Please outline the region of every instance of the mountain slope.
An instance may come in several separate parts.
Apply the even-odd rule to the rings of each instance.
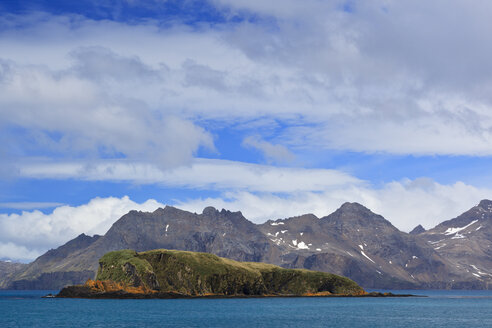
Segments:
[[[64,285],[69,284],[77,283],[83,280],[94,276],[94,272],[87,263],[75,261],[71,259],[76,259],[78,254],[100,238],[98,235],[92,237],[82,234],[56,249],[50,250],[41,256],[21,270],[15,273],[5,282],[3,287],[10,289],[57,289]]]
[[[195,214],[172,207],[166,206],[151,213],[131,211],[115,222],[104,236],[90,237],[82,235],[64,245],[56,250],[51,250],[29,265],[27,270],[13,277],[7,287],[13,289],[40,289],[47,285],[52,289],[57,289],[70,284],[76,284],[94,277],[98,268],[98,259],[107,252],[123,249],[134,249],[138,251],[163,248],[214,253],[220,256],[242,261],[262,261],[275,263],[275,251],[271,243],[259,230],[256,225],[245,219],[240,212],[218,211],[211,207],[205,208],[202,214]]]
[[[25,269],[27,265],[28,264],[21,263],[2,261],[0,261],[0,288],[2,288],[6,283],[10,276]]]
[[[331,272],[349,277],[365,287],[380,288],[419,288],[428,287],[439,288],[448,287],[445,282],[454,280],[460,281],[460,272],[436,252],[422,238],[401,232],[388,221],[358,203],[345,203],[334,213],[320,219],[311,214],[284,220],[270,221],[260,226],[261,230],[283,249],[282,260],[283,265]]]
[[[150,213],[131,211],[118,220],[104,236],[89,237],[82,235],[55,250],[51,250],[37,259],[23,270],[9,276],[1,287],[24,289],[57,289],[69,284],[77,284],[95,276],[98,268],[98,259],[108,252],[123,249],[134,249],[138,252],[161,248],[211,253],[235,260],[272,263],[287,268],[303,268],[329,272],[349,277],[364,287],[401,289],[408,288],[482,289],[491,287],[492,269],[492,201],[482,201],[479,205],[455,219],[447,221],[428,231],[417,231],[412,234],[401,232],[383,217],[356,203],[346,203],[330,215],[320,218],[310,214],[254,225],[239,212],[219,211],[209,206],[200,214],[192,213],[168,206]]]
[[[431,229],[419,235],[426,239],[436,252],[450,261],[452,265],[461,270],[468,279],[473,280],[477,280],[487,287],[492,286],[492,201],[488,200],[482,200],[479,204],[457,217],[444,222]]]

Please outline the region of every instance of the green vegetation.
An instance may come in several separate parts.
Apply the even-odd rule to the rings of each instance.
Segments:
[[[137,287],[143,284],[150,288],[142,278],[153,275],[152,266],[144,259],[138,258],[138,253],[132,250],[121,250],[107,253],[99,261],[100,266],[97,274],[98,280],[109,280],[117,282],[122,282],[128,285]]]
[[[350,279],[333,274],[299,269],[286,269],[266,263],[239,262],[219,257],[213,254],[170,250],[155,250],[137,253],[131,250],[123,250],[108,253],[101,258],[97,280],[108,280],[134,287],[144,287],[161,292],[175,292],[187,295],[313,295],[322,293],[352,295],[360,295],[364,293],[363,289]]]

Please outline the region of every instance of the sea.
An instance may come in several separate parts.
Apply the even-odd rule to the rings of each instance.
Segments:
[[[492,327],[492,291],[440,291],[428,290],[422,291],[408,290],[390,291],[395,293],[424,295],[428,297],[390,298],[317,298],[313,297],[287,298],[210,299],[138,300],[48,299],[41,296],[58,291],[5,291],[0,291],[0,327],[235,327],[382,327]]]

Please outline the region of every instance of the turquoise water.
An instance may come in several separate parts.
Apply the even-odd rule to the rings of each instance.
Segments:
[[[0,291],[0,327],[352,327],[492,327],[492,291],[392,291],[403,293],[424,294],[430,296],[425,298],[274,298],[250,299],[204,299],[182,300],[95,300],[73,299],[40,299],[41,296],[54,291]]]

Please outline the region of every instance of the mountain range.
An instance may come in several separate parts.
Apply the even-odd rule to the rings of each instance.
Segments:
[[[265,262],[288,268],[301,268],[328,272],[349,277],[365,288],[408,289],[491,289],[492,283],[492,201],[485,200],[456,218],[446,221],[427,231],[419,225],[410,233],[401,232],[382,216],[357,203],[346,203],[330,215],[319,218],[312,214],[268,221],[262,224],[255,224],[247,220],[241,213],[207,207],[201,214],[192,213],[169,206],[150,212],[131,211],[114,223],[104,236],[89,236],[82,234],[56,249],[52,249],[28,265],[0,262],[0,288],[15,289],[59,289],[67,285],[79,284],[95,277],[98,267],[98,260],[109,251],[132,248],[138,252],[155,249],[172,249],[211,253],[238,261]]]

